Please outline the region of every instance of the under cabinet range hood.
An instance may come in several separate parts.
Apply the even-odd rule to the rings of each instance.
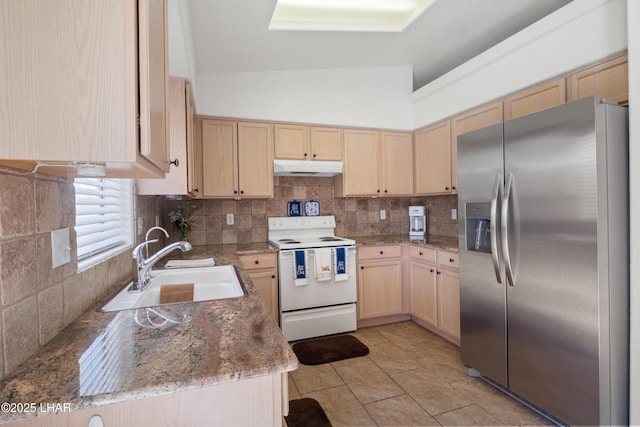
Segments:
[[[301,176],[324,177],[329,177],[342,174],[343,162],[341,161],[324,161],[302,160],[290,160],[274,159],[274,176]]]

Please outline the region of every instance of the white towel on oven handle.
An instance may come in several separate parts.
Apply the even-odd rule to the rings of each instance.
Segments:
[[[293,258],[293,266],[294,286],[301,286],[308,285],[309,281],[308,258],[308,252],[305,250],[296,250],[292,252]],[[303,262],[299,262],[296,255],[298,253],[303,253]],[[303,269],[299,271],[299,267]]]
[[[345,247],[333,248],[334,256],[334,278],[335,282],[348,280],[349,275],[348,272],[348,248]],[[343,250],[344,256],[342,261],[344,262],[344,273],[339,273],[340,269],[338,267],[338,251],[339,249]]]
[[[331,255],[332,251],[331,248],[314,248],[315,258],[315,269],[316,277],[317,281],[328,281],[332,279],[332,268]]]

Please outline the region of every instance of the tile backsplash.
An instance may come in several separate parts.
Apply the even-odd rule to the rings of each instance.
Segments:
[[[164,210],[162,225],[172,233],[173,240],[178,240],[181,236],[180,231],[168,220],[168,212],[177,210],[180,205],[188,204],[193,206],[193,211],[196,216],[196,225],[188,238],[195,245],[263,242],[267,240],[267,218],[273,216],[287,216],[287,202],[294,199],[304,201],[311,199],[319,201],[321,215],[335,215],[337,224],[335,234],[352,237],[377,235],[408,234],[409,230],[408,209],[409,205],[422,205],[426,207],[429,234],[441,236],[457,237],[457,220],[451,220],[451,210],[457,207],[457,196],[452,195],[424,197],[384,198],[334,198],[334,182],[332,178],[301,177],[274,177],[274,199],[224,200],[186,200],[164,199]],[[227,214],[234,214],[234,225],[227,225]],[[380,219],[380,210],[385,210],[386,219]]]
[[[130,249],[81,272],[77,271],[75,232],[75,200],[73,180],[23,172],[8,168],[0,168],[0,377],[4,377],[61,331],[101,297],[132,280],[132,263]],[[451,220],[451,209],[456,207],[456,196],[446,196],[410,198],[335,198],[332,178],[275,177],[274,199],[244,200],[177,200],[161,196],[135,196],[135,217],[142,220],[142,231],[154,226],[158,217],[162,226],[172,233],[172,240],[181,239],[181,232],[169,221],[168,212],[185,203],[193,204],[198,223],[189,237],[193,245],[262,242],[267,241],[267,218],[271,216],[286,216],[288,200],[296,199],[302,201],[313,199],[320,202],[321,214],[335,214],[337,223],[336,234],[350,236],[366,236],[378,234],[408,234],[408,206],[414,204],[427,206],[429,234],[456,237],[457,221]],[[51,230],[70,228],[71,262],[56,268],[51,267]],[[234,214],[234,225],[227,225],[226,214]],[[380,209],[386,210],[386,220],[380,220]],[[162,237],[152,250],[166,243]],[[145,235],[136,235],[136,241],[141,241]]]
[[[0,172],[0,377],[4,377],[61,331],[101,297],[131,279],[132,265],[130,250],[126,250],[115,256],[81,272],[77,271],[75,232],[75,195],[72,179],[60,178],[2,168]],[[51,245],[51,230],[70,228],[71,262],[56,268],[52,268]],[[160,201],[157,197],[136,197],[136,216],[142,217],[145,226],[152,226]]]

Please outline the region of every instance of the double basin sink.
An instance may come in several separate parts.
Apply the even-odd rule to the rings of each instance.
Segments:
[[[245,294],[233,266],[228,264],[220,266],[151,270],[151,281],[143,291],[131,291],[131,283],[120,292],[103,307],[101,311],[115,311],[156,306],[160,306],[160,300],[161,286],[166,285],[193,284],[193,301],[206,301],[241,297]]]

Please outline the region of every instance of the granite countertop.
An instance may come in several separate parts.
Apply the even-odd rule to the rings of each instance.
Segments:
[[[244,270],[239,267],[238,254],[276,250],[271,245],[263,244],[202,246],[184,254],[175,252],[165,260],[213,257],[217,265],[234,264],[246,293],[245,297],[233,299],[169,305],[161,308],[163,314],[179,322],[167,321],[144,309],[105,313],[98,310],[116,293],[108,295],[83,314],[8,377],[0,382],[0,402],[45,404],[50,403],[68,403],[72,411],[127,400],[163,394],[297,369],[298,361]],[[40,415],[36,413],[0,413],[0,423]],[[164,266],[164,258],[158,265]]]
[[[350,237],[356,241],[356,245],[369,245],[392,244],[396,244],[409,243],[418,245],[457,252],[458,250],[458,239],[449,237],[426,235],[424,239],[418,240],[411,240],[408,235],[377,235],[379,236],[356,237]]]

